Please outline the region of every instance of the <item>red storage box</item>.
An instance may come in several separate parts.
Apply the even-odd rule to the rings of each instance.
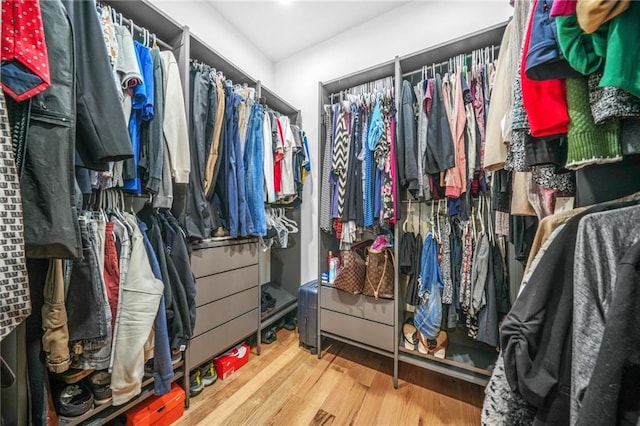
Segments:
[[[215,358],[214,363],[216,370],[217,376],[223,380],[227,378],[248,362],[249,357],[250,347],[246,344],[242,344],[235,347],[229,351]]]
[[[170,392],[161,396],[154,396],[145,401],[141,404],[133,408],[126,413],[127,421],[126,426],[169,426],[184,415],[185,395],[185,391],[175,383],[173,383]]]

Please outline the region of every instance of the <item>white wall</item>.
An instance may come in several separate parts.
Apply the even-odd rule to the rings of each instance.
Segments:
[[[447,1],[411,2],[293,56],[275,64],[274,74],[275,82],[274,90],[285,99],[302,110],[303,124],[309,139],[313,170],[311,179],[305,188],[302,217],[302,283],[318,277],[317,267],[319,182],[321,166],[318,162],[318,82],[329,80],[394,59],[396,55],[403,56],[477,31],[507,20],[513,12],[507,1],[471,1]]]
[[[167,0],[151,0],[152,3],[181,24],[189,26],[191,32],[254,79],[259,80],[268,87],[274,87],[274,71],[273,64],[257,47],[218,12],[214,8],[208,1],[194,0],[171,1]]]

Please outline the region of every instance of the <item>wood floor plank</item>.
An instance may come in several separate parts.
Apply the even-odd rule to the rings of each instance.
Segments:
[[[317,377],[318,372],[314,371],[309,377],[293,398],[286,403],[282,410],[281,409],[269,424],[276,425],[289,425],[293,424],[298,425],[311,424],[316,416],[320,408],[322,403],[328,396],[336,385],[342,378],[341,374],[334,369],[318,365],[315,370],[319,368],[324,370],[318,379]]]
[[[298,348],[291,348],[296,352],[296,356],[290,364],[288,364],[278,371],[274,372],[274,376],[258,390],[252,394],[251,398],[239,407],[234,414],[232,421],[228,422],[229,425],[259,425],[267,423],[269,419],[279,412],[281,407],[285,404],[292,391],[300,383],[309,375],[309,371],[317,361]]]
[[[353,425],[368,425],[381,424],[377,421],[380,411],[382,402],[386,393],[394,390],[393,387],[392,379],[383,373],[375,373],[374,377],[361,406],[361,407],[353,421]]]
[[[258,357],[253,348],[248,364],[226,380],[220,380],[191,400],[191,406],[175,426],[214,425],[365,425],[449,425],[462,426],[479,424],[483,392],[482,387],[457,380],[410,365],[400,364],[399,388],[395,391],[392,380],[393,362],[389,358],[338,342],[329,341],[320,360],[299,346],[297,333],[279,330],[277,341],[270,345],[263,345],[262,355]]]

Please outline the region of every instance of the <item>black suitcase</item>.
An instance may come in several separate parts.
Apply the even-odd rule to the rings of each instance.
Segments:
[[[298,329],[300,345],[310,349],[311,354],[317,354],[318,337],[317,333],[318,305],[318,284],[316,280],[303,284],[298,289],[298,302],[297,315]]]

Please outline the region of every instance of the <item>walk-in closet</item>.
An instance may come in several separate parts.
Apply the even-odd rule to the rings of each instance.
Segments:
[[[640,3],[627,0],[358,1],[272,0],[2,0],[0,46],[0,420],[1,426],[272,425],[639,425],[640,317],[640,69],[638,54]]]

